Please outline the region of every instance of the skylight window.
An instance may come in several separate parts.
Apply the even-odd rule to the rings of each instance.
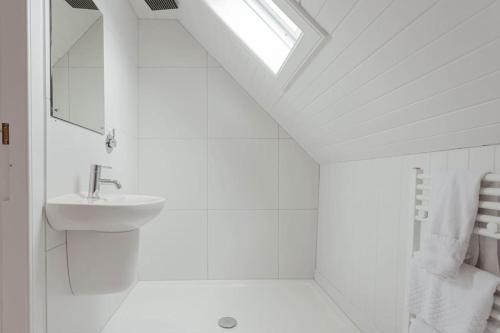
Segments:
[[[269,69],[270,74],[273,74],[277,82],[282,88],[286,89],[301,69],[310,59],[324,42],[327,33],[309,17],[295,1],[289,0],[203,0],[229,29],[223,33],[233,34],[237,37],[239,42],[249,50],[249,55],[255,56],[256,60]],[[237,45],[232,45],[227,41],[223,41],[227,43],[227,50],[236,50]]]
[[[218,15],[233,31],[271,70],[274,74],[278,73],[302,35],[302,30],[271,0],[209,0],[207,1]]]
[[[271,0],[244,0],[255,12],[274,32],[291,50],[299,38],[302,32],[294,22]]]

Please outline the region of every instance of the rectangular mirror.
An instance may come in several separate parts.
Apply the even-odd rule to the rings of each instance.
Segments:
[[[104,67],[103,44],[103,16],[92,0],[51,0],[51,116],[102,134],[104,133]]]

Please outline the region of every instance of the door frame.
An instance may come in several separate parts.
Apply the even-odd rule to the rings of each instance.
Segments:
[[[2,204],[1,235],[1,253],[0,268],[2,284],[0,307],[0,333],[46,333],[45,220],[43,214],[45,199],[45,138],[47,75],[47,37],[48,31],[46,22],[47,14],[46,0],[1,0],[0,5],[0,106],[2,113],[2,121],[10,124],[9,167],[9,200]]]
[[[46,126],[50,106],[50,0],[26,0],[28,8],[28,80],[29,84],[28,91],[29,101],[28,105],[29,123],[29,144],[30,206],[29,240],[30,264],[29,270],[30,284],[30,333],[47,333],[46,247],[46,235],[45,231],[46,221],[44,208],[46,200]]]

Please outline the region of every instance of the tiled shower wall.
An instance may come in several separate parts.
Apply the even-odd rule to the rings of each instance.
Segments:
[[[140,20],[139,25],[139,187],[140,193],[164,196],[167,201],[166,208],[156,220],[145,226],[141,233],[140,280],[196,279],[243,279],[312,278],[315,265],[319,167],[232,78],[176,20]]]

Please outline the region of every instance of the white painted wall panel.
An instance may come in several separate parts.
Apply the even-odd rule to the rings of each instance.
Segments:
[[[319,223],[318,230],[317,279],[334,300],[339,303],[347,313],[363,331],[384,333],[403,332],[403,306],[408,254],[408,232],[410,225],[410,197],[411,169],[418,166],[427,170],[475,169],[493,172],[498,170],[498,152],[500,146],[486,146],[381,159],[336,163],[322,166],[321,171]]]
[[[333,108],[339,101],[353,94],[371,81],[411,55],[415,52],[428,45],[433,41],[439,39],[451,29],[470,16],[471,12],[486,7],[483,2],[473,2],[474,6],[453,6],[448,2],[440,2],[431,4],[436,7],[424,7],[425,11],[408,24],[391,39],[387,39],[372,55],[367,57],[341,79],[332,85],[301,111],[303,117],[323,111],[325,113],[329,110],[323,110],[328,107]],[[384,37],[379,31],[378,26],[369,30],[365,35],[368,40]],[[338,64],[328,72],[343,70]],[[406,14],[416,14],[413,9]],[[393,20],[384,16],[389,22]],[[467,5],[472,4],[470,1],[466,1]],[[392,11],[391,15],[398,15]],[[489,4],[491,0],[485,2]]]
[[[429,45],[375,80],[371,81],[369,85],[349,98],[344,99],[341,103],[336,104],[332,118],[327,122],[334,122],[336,118],[349,112],[353,112],[374,100],[388,95],[401,87],[424,78],[431,73],[449,64],[454,64],[457,60],[494,41],[500,36],[499,22],[500,10],[500,3],[483,11],[465,24],[443,38]],[[495,58],[490,58],[489,62],[496,63]]]
[[[333,58],[329,65],[294,99],[294,105],[297,109],[302,110],[312,102],[314,103],[314,109],[322,109],[321,105],[325,104],[323,96],[326,90],[336,86],[336,83],[347,75],[354,69],[359,66],[392,39],[432,6],[436,3],[436,0],[416,1],[407,0],[409,1],[396,1],[378,16],[375,22],[366,28],[366,30],[337,56]]]
[[[349,142],[371,134],[388,130],[393,129],[411,122],[432,118],[435,116],[458,110],[497,99],[498,78],[499,72],[496,71],[490,74],[481,75],[482,70],[474,73],[480,77],[451,88],[445,87],[445,90],[439,93],[424,97],[407,106],[401,107],[390,105],[383,106],[383,104],[376,108],[371,109],[369,118],[355,123],[353,122],[348,132],[345,127],[335,126],[335,139],[332,139],[329,144],[324,146],[331,146]],[[467,73],[461,72],[462,77],[467,76]],[[436,81],[428,83],[436,85]],[[444,74],[442,80],[444,84],[445,79]],[[330,131],[329,137],[333,136]],[[378,116],[375,111],[380,113]]]
[[[449,133],[461,131],[471,128],[481,127],[500,122],[500,113],[497,111],[500,104],[499,100],[488,101],[465,109],[459,109],[431,119],[427,118],[397,127],[372,135],[362,137],[349,144],[349,149],[344,149],[340,144],[339,147],[330,146],[324,149],[329,149],[352,154],[356,152],[362,154],[364,149],[372,149],[378,147],[399,144],[410,141],[416,138],[423,138],[435,136],[443,133],[443,127],[448,128],[445,133]]]

